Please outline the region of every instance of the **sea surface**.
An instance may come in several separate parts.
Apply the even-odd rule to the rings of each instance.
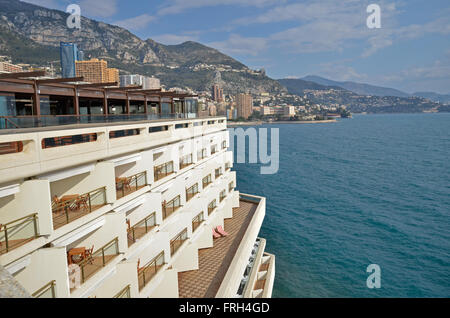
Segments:
[[[261,176],[259,164],[235,164],[233,169],[237,171],[237,189],[244,193],[261,195],[267,197],[267,211],[260,235],[267,239],[266,251],[276,254],[276,276],[273,297],[450,297],[450,113],[429,114],[355,115],[353,119],[341,119],[337,123],[311,124],[286,124],[258,126],[254,128],[280,128],[280,165],[278,174]],[[366,282],[369,275],[366,271],[368,264],[379,264],[381,271],[381,288],[368,289]]]

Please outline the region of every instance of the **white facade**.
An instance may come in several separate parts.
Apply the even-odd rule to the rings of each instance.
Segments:
[[[0,136],[0,143],[20,141],[24,144],[22,152],[0,155],[0,225],[0,262],[30,294],[36,296],[75,297],[179,297],[178,273],[199,269],[198,250],[215,246],[211,231],[233,216],[233,208],[239,207],[239,192],[235,190],[236,173],[232,171],[233,155],[228,151],[229,137],[224,117],[163,122],[131,123],[126,125],[96,126],[65,130],[39,130]],[[260,197],[254,215],[218,292],[216,297],[235,297],[250,254],[265,215],[265,199]],[[45,149],[41,148],[41,139],[94,133],[96,137],[88,142]],[[111,131],[139,130],[139,134],[113,139]],[[194,228],[198,216],[203,211],[203,219],[199,226]],[[265,297],[270,297],[273,279],[268,285]],[[210,213],[209,205],[215,199],[218,206]],[[71,205],[56,202],[73,197]],[[210,175],[211,184],[205,184],[204,178]],[[164,127],[161,131],[154,127]]]

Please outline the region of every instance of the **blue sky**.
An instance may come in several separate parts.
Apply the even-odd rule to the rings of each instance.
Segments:
[[[125,27],[144,40],[150,38],[165,44],[176,44],[191,40],[216,48],[253,68],[265,68],[271,78],[299,77],[310,75],[319,75],[335,80],[348,80],[396,88],[411,93],[417,91],[434,91],[440,93],[450,93],[450,0],[391,0],[374,1],[353,0],[163,0],[25,0],[32,3],[63,10],[71,3],[79,4],[84,16]],[[366,11],[367,6],[373,3],[381,7],[381,29],[369,29],[365,23],[369,15]]]

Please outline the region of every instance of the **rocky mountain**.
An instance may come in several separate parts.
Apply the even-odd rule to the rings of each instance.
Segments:
[[[359,95],[384,96],[409,97],[410,95],[404,92],[395,89],[383,87],[376,86],[362,83],[358,83],[349,81],[342,82],[330,80],[322,77],[316,76],[305,76],[302,80],[314,82],[318,84],[327,86],[340,87],[353,92]]]
[[[282,85],[288,89],[289,93],[293,94],[300,95],[300,96],[304,94],[306,90],[328,90],[331,88],[338,90],[346,90],[342,88],[337,86],[330,86],[322,85],[312,81],[308,81],[300,79],[279,79],[278,82]]]
[[[144,41],[124,28],[81,17],[81,30],[67,28],[66,21],[69,14],[58,10],[49,9],[16,0],[0,0],[0,55],[10,55],[15,63],[28,63],[42,66],[59,59],[59,41],[75,42],[87,57],[95,57],[107,60],[110,67],[116,67],[120,69],[122,74],[135,73],[146,75],[153,75],[160,78],[162,83],[171,87],[188,87],[200,91],[210,89],[217,71],[221,71],[224,84],[224,91],[227,95],[245,91],[256,93],[264,91],[275,93],[286,91],[278,82],[269,78],[262,73],[253,71],[238,61],[214,49],[195,42],[187,42],[177,45],[164,45],[149,39]]]

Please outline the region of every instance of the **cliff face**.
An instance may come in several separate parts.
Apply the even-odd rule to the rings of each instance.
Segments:
[[[224,82],[225,93],[232,94],[245,91],[257,92],[266,91],[273,93],[285,90],[279,83],[263,75],[251,71],[246,66],[232,58],[214,49],[195,42],[187,42],[177,45],[163,45],[150,39],[142,40],[127,30],[120,27],[82,17],[80,30],[67,28],[66,23],[69,14],[61,11],[48,9],[16,0],[0,0],[0,30],[3,40],[0,40],[0,54],[12,56],[14,62],[29,63],[42,66],[47,66],[49,62],[58,60],[59,53],[58,49],[60,41],[75,42],[80,49],[84,51],[86,56],[102,58],[108,61],[110,66],[119,68],[122,74],[133,73],[159,76],[164,85],[180,87],[188,87],[198,90],[209,90],[212,85],[216,71],[221,71]],[[226,82],[231,80],[235,82]]]

